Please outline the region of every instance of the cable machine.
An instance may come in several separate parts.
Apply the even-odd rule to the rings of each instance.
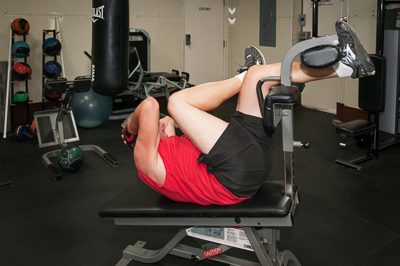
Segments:
[[[383,145],[379,145],[381,149],[389,147],[400,143],[400,83],[398,75],[400,68],[400,8],[391,8],[390,4],[399,4],[400,1],[378,0],[377,13],[376,49],[376,54],[386,57],[387,63],[386,90],[385,111],[379,115],[379,126],[381,137],[384,141]]]

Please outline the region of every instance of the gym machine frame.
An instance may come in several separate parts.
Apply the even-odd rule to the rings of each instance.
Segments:
[[[150,72],[150,37],[146,30],[130,28],[130,38],[129,42],[130,47],[129,56],[130,73],[128,77],[129,85],[129,89],[118,95],[132,95],[142,99],[144,99],[150,96],[155,97],[165,97],[168,102],[171,92],[187,88],[190,75],[189,73],[183,71],[181,76],[179,76],[179,71],[173,69],[171,73],[163,72]]]
[[[83,77],[78,77],[73,81],[68,81],[64,78],[50,79],[44,85],[45,93],[57,95],[65,93],[65,96],[61,108],[59,109],[56,121],[52,126],[53,134],[57,144],[62,148],[66,145],[67,142],[75,141],[79,140],[78,133],[72,111],[69,105],[74,93],[85,92],[90,90],[90,76],[81,76]],[[50,173],[55,181],[57,181],[62,179],[62,171],[52,163],[51,159],[57,157],[61,149],[56,150],[45,153],[42,157],[42,161],[46,168]],[[118,160],[97,145],[81,145],[79,146],[84,152],[91,151],[96,153],[110,165],[115,168],[119,166]],[[69,139],[65,139],[64,133],[63,120],[65,124],[65,117],[69,117],[76,133],[76,138]],[[44,111],[35,113],[35,120],[42,115],[46,115],[49,111]],[[40,134],[40,130],[38,130],[38,134]],[[36,123],[37,126],[41,123]]]
[[[280,266],[300,266],[299,260],[289,251],[278,252],[277,246],[280,236],[279,227],[293,227],[293,218],[296,207],[299,202],[298,188],[294,185],[294,160],[293,151],[294,147],[309,148],[309,144],[293,140],[293,106],[305,85],[291,85],[291,66],[293,61],[298,54],[310,48],[324,45],[334,47],[338,44],[336,35],[304,41],[293,46],[284,57],[281,68],[281,77],[268,77],[259,81],[257,85],[257,93],[266,129],[271,133],[278,124],[282,125],[284,159],[284,182],[267,181],[263,184],[258,193],[248,200],[229,206],[219,206],[213,205],[205,206],[189,203],[174,202],[145,186],[131,187],[122,192],[99,211],[100,217],[113,217],[115,225],[144,226],[179,226],[184,227],[163,248],[156,250],[151,250],[144,248],[145,242],[139,241],[134,245],[128,246],[123,252],[123,257],[116,265],[127,265],[131,260],[149,263],[153,263],[161,260],[168,254],[174,255],[196,261],[207,259],[238,266],[253,265]],[[229,227],[242,228],[246,238],[259,261],[258,263],[223,254],[227,250],[236,246],[212,240],[201,248],[178,244],[184,237],[190,236],[193,228],[206,230],[210,231],[216,227],[224,228]],[[268,80],[281,81],[280,85],[274,87],[264,100],[261,89],[262,84]]]
[[[377,0],[376,48],[375,55],[370,55],[376,69],[376,75],[364,78],[359,80],[359,104],[359,108],[368,112],[368,120],[359,119],[336,125],[336,132],[347,138],[354,137],[355,141],[361,147],[366,148],[366,155],[361,157],[350,160],[337,159],[336,164],[354,171],[359,171],[363,168],[360,164],[373,159],[377,159],[380,152],[400,144],[400,121],[398,122],[399,130],[392,132],[386,132],[385,127],[381,127],[383,119],[385,119],[384,112],[386,111],[390,113],[387,102],[392,104],[391,108],[395,107],[397,99],[397,92],[393,92],[393,87],[387,86],[387,84],[394,83],[397,78],[395,71],[390,65],[390,61],[393,64],[394,57],[388,54],[384,51],[385,45],[385,24],[389,22],[394,26],[395,21],[392,13],[392,19],[387,20],[386,16],[389,11],[397,11],[388,7],[392,4],[398,4],[400,1],[388,0]],[[397,102],[397,107],[391,110],[394,117],[396,120],[396,111],[400,112],[400,108]],[[341,147],[346,147],[347,143],[340,142]],[[392,95],[388,94],[389,91]]]

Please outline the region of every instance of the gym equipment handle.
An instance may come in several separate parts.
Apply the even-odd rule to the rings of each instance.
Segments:
[[[58,181],[61,180],[62,175],[59,169],[52,164],[50,164],[49,166],[48,164],[48,169],[54,179],[54,180]]]
[[[302,148],[309,149],[311,146],[309,142],[306,142],[294,141],[293,146],[298,148]]]
[[[102,156],[104,156],[103,158],[110,164],[114,167],[118,167],[119,165],[118,160],[114,157],[108,153],[106,153]]]
[[[186,34],[185,37],[186,41],[186,45],[191,45],[191,35],[190,34]]]

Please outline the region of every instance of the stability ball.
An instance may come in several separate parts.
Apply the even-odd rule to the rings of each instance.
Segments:
[[[70,103],[70,107],[72,108],[76,124],[81,127],[88,128],[92,128],[97,127],[101,125],[107,121],[112,111],[113,106],[112,97],[102,95],[95,93],[91,87],[90,90],[86,92],[79,93],[75,93]]]

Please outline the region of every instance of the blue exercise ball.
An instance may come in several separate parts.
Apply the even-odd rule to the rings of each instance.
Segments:
[[[88,128],[92,128],[97,127],[105,123],[108,119],[112,111],[113,106],[112,97],[102,95],[95,93],[91,87],[90,90],[86,92],[79,93],[75,93],[70,103],[74,116],[76,124],[81,127]]]

